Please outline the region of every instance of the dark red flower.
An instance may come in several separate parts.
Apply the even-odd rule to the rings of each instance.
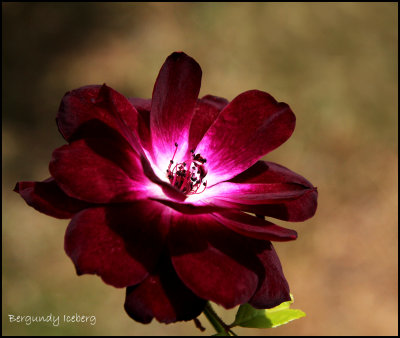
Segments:
[[[278,102],[269,94],[256,90],[245,91],[231,101],[211,95],[198,99],[202,72],[196,61],[180,51],[168,56],[158,75],[151,100],[133,98],[128,99],[106,85],[82,87],[67,93],[62,100],[57,117],[59,131],[68,143],[54,151],[49,168],[52,177],[42,182],[18,182],[15,189],[30,206],[48,215],[59,218],[72,218],[65,235],[65,251],[74,263],[78,274],[97,274],[108,284],[118,287],[127,287],[125,309],[133,319],[147,324],[154,318],[165,323],[193,319],[203,311],[206,301],[210,300],[228,309],[247,302],[257,308],[270,308],[290,299],[289,288],[271,241],[296,240],[297,233],[264,220],[264,216],[290,221],[303,221],[314,215],[317,205],[317,189],[303,177],[278,164],[258,160],[290,138],[295,126],[295,116],[287,104]]]

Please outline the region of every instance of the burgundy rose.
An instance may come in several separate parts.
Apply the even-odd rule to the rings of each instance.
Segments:
[[[269,94],[256,90],[245,91],[231,101],[211,95],[198,99],[202,72],[196,61],[180,51],[168,56],[157,78],[151,99],[128,99],[106,85],[82,87],[67,93],[62,100],[57,117],[59,131],[68,143],[54,151],[49,167],[51,177],[42,182],[18,182],[15,189],[30,206],[48,215],[59,218],[72,218],[65,235],[65,250],[75,265],[77,274],[97,274],[108,284],[118,287],[127,287],[125,309],[132,318],[146,324],[155,317],[158,321],[167,323],[195,318],[202,312],[208,299],[228,309],[247,302],[256,308],[270,308],[290,299],[289,288],[271,241],[296,240],[297,233],[263,219],[267,216],[287,221],[303,221],[313,216],[317,206],[317,189],[303,177],[278,164],[258,160],[290,138],[295,126],[295,116],[287,104],[278,102]]]

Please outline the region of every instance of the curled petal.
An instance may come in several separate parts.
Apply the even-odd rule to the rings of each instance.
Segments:
[[[216,120],[210,127],[197,147],[196,152],[206,158],[209,170],[207,178],[209,186],[231,178],[249,168],[261,157],[285,142],[291,135],[295,126],[295,116],[287,104],[278,102],[269,94],[256,90],[251,90],[241,94],[231,101],[221,112]]]
[[[226,227],[242,235],[261,240],[280,241],[284,241],[295,240],[297,237],[297,232],[293,230],[284,228],[259,218],[243,213],[232,210],[230,211],[223,211],[212,213],[213,217]]]
[[[39,211],[50,216],[63,219],[64,218],[71,218],[76,213],[90,206],[90,204],[80,200],[71,197],[65,194],[65,193],[57,184],[52,177],[41,182],[18,182],[13,190],[20,194],[27,204]]]
[[[226,308],[231,308],[239,304],[246,303],[253,295],[256,290],[259,280],[258,273],[262,270],[262,266],[250,248],[253,244],[245,237],[241,236],[218,223],[215,219],[208,215],[189,215],[175,214],[171,222],[171,230],[168,237],[168,243],[173,265],[178,275],[187,287],[193,291],[199,298],[207,299],[222,305]]]
[[[248,212],[273,217],[287,221],[303,221],[313,216],[316,212],[317,204],[318,191],[310,182],[300,175],[278,164],[271,162],[259,161],[250,168],[227,182],[223,182],[210,188],[207,193],[214,195],[213,203],[222,207],[238,209]]]
[[[230,209],[235,209],[253,213],[259,215],[268,216],[287,221],[296,222],[302,222],[312,217],[316,213],[318,192],[316,189],[310,189],[298,198],[274,204],[244,204],[240,201],[230,201],[214,199],[213,204]]]
[[[82,133],[78,136],[77,134],[82,124],[94,119],[100,121],[116,131],[126,138],[129,143],[131,139],[137,137],[138,121],[138,113],[129,101],[122,95],[106,85],[93,85],[79,88],[75,90],[66,93],[62,100],[56,120],[59,129],[64,138],[68,141],[88,136]],[[136,143],[134,148],[138,151]]]
[[[142,167],[137,157],[131,150],[127,144],[114,139],[88,138],[75,141],[68,145],[64,145],[53,152],[52,160],[49,166],[50,172],[60,187],[70,196],[93,203],[125,202],[141,198],[148,195],[145,190],[148,180],[143,173]]]
[[[190,320],[196,318],[203,311],[206,301],[193,294],[182,282],[176,274],[169,260],[165,259],[158,265],[156,270],[149,275],[145,280],[138,285],[127,288],[125,304],[124,306],[126,311],[130,317],[142,323],[149,323],[155,317],[159,322],[168,323],[185,320]]]
[[[118,287],[124,287],[137,284],[145,279],[158,261],[169,225],[168,220],[163,217],[163,207],[155,202],[141,201],[136,203],[114,206],[91,208],[82,211],[74,216],[66,231],[65,240],[65,251],[75,265],[78,274],[97,274],[108,284]]]
[[[151,135],[153,146],[153,160],[164,172],[167,167],[169,162],[172,158],[175,150],[175,143],[179,144],[177,158],[184,160],[188,145],[188,135],[194,107],[199,93],[201,81],[201,69],[196,61],[182,52],[175,52],[167,58],[158,75],[153,91],[150,118]]]
[[[278,255],[270,242],[266,242],[265,249],[257,253],[257,256],[263,264],[265,274],[254,296],[250,299],[249,304],[258,309],[265,309],[274,307],[286,301],[290,301],[290,292],[288,283],[283,273],[282,267]]]
[[[302,176],[283,166],[273,162],[265,161],[258,161],[252,166],[243,172],[229,180],[229,182],[238,183],[296,183],[302,185],[306,187],[313,188],[313,185],[306,179]]]
[[[241,183],[222,182],[211,187],[207,193],[207,197],[211,195],[218,199],[230,201],[236,201],[243,204],[258,204],[277,203],[298,198],[311,189],[296,183],[266,183],[264,184],[250,183],[251,184]]]

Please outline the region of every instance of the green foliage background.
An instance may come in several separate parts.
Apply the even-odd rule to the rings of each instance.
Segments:
[[[66,91],[85,85],[105,83],[127,96],[150,97],[156,76],[166,57],[173,51],[182,50],[196,59],[203,69],[201,95],[212,94],[232,99],[241,92],[251,89],[260,89],[289,104],[297,116],[296,131],[286,143],[266,157],[303,175],[319,188],[319,207],[314,218],[304,223],[292,224],[277,223],[296,229],[300,235],[296,242],[275,244],[296,301],[294,307],[304,311],[308,316],[272,330],[238,329],[237,334],[265,335],[397,335],[398,299],[398,227],[398,175],[398,86],[398,4],[392,3],[205,3],[2,3],[3,85],[2,111],[3,311],[3,335],[200,335],[193,322],[165,325],[157,323],[142,325],[131,320],[123,311],[124,291],[107,286],[96,276],[77,277],[72,264],[63,251],[63,237],[68,221],[52,219],[33,210],[12,190],[18,180],[41,180],[48,177],[48,164],[53,150],[64,143],[56,128],[55,117],[61,99]],[[9,322],[8,315],[49,315],[95,314],[97,324],[61,324],[58,328],[47,324],[24,325]],[[216,309],[229,322],[233,321],[235,312]],[[202,315],[200,319],[210,335],[212,330]]]

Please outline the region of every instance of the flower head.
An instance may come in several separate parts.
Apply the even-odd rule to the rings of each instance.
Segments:
[[[62,100],[56,120],[60,132],[68,143],[54,151],[49,167],[51,177],[41,182],[18,182],[15,189],[30,206],[50,216],[71,219],[65,234],[65,251],[74,263],[78,274],[98,274],[107,284],[126,289],[125,309],[132,318],[146,324],[153,319],[167,323],[195,318],[203,311],[206,301],[210,300],[229,308],[248,302],[256,308],[270,308],[290,299],[289,288],[271,241],[287,241],[296,239],[297,233],[264,220],[265,216],[288,221],[303,221],[314,215],[317,204],[317,189],[303,177],[278,164],[258,160],[290,138],[295,126],[295,116],[287,104],[278,102],[269,94],[256,90],[244,92],[229,102],[224,98],[208,95],[198,99],[202,72],[196,61],[182,52],[175,52],[167,58],[158,75],[151,99],[127,98],[106,85],[85,86],[67,93]]]

